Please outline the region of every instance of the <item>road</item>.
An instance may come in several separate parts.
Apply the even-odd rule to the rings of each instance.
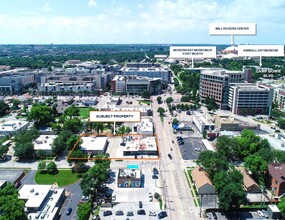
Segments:
[[[182,159],[177,145],[173,145],[171,141],[175,139],[172,129],[168,122],[171,121],[171,117],[167,111],[166,113],[166,117],[164,117],[164,121],[162,122],[157,112],[158,107],[162,107],[166,110],[168,109],[166,103],[158,104],[154,96],[152,105],[154,118],[154,123],[156,127],[156,133],[158,136],[158,141],[160,148],[160,159],[159,163],[162,179],[163,191],[164,198],[166,202],[166,210],[170,219],[177,219],[178,217],[184,219],[192,219],[190,220],[200,219],[199,214],[199,208],[196,207],[192,198],[190,191],[184,172],[185,163]],[[172,161],[168,156],[169,152],[172,156]],[[173,151],[169,151],[171,146],[173,147]]]

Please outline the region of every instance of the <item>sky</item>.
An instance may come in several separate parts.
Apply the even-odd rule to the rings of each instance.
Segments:
[[[0,0],[0,44],[113,44],[134,44],[138,43],[153,44],[231,44],[230,36],[209,36],[209,23],[257,23],[257,36],[235,36],[235,44],[284,44],[285,36],[285,0],[279,0],[8,0]]]

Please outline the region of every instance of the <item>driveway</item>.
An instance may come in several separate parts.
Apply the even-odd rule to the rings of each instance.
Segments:
[[[80,184],[80,181],[77,182],[67,187],[66,186],[66,191],[69,191],[70,193],[66,198],[66,199],[61,209],[60,213],[61,217],[60,219],[63,220],[69,220],[73,219],[76,220],[77,218],[77,217],[76,213],[78,205],[81,200],[82,194],[83,196],[82,191],[79,184]],[[72,209],[72,211],[70,215],[68,216],[66,215],[66,211],[70,206]]]
[[[21,180],[22,185],[29,184],[36,184],[35,179],[35,177],[37,170],[30,170]]]

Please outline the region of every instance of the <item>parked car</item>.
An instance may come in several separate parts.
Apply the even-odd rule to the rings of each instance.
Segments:
[[[85,196],[83,195],[81,199],[83,200],[81,201],[85,201],[89,200],[89,196]]]
[[[149,216],[156,216],[156,213],[153,211],[149,211]]]
[[[166,217],[167,217],[167,212],[165,211],[163,211],[158,214],[158,219],[162,219]]]
[[[72,211],[72,209],[73,208],[69,207],[66,212],[66,215],[70,215]]]
[[[257,213],[260,217],[265,217],[262,211],[260,210],[258,210]]]
[[[112,201],[115,201],[116,199],[116,195],[113,195],[112,197]]]
[[[108,216],[112,215],[112,211],[108,210],[103,212],[103,216]]]
[[[152,175],[152,179],[158,179],[158,176],[156,175]]]
[[[137,214],[140,215],[146,215],[146,213],[144,209],[141,209],[137,211]]]
[[[93,216],[92,219],[93,220],[101,220],[100,216],[98,214],[97,216]]]
[[[139,208],[142,208],[143,206],[142,201],[139,201]]]
[[[115,212],[115,215],[121,216],[125,214],[124,213],[122,210],[119,210]]]
[[[134,216],[134,215],[133,211],[128,211],[126,215],[127,216]]]
[[[172,155],[170,154],[168,154],[169,159],[173,160],[172,159]]]
[[[153,169],[153,173],[154,175],[158,175],[159,173],[158,169],[155,167]]]
[[[149,193],[149,201],[152,202],[153,200],[153,198],[152,193]]]
[[[269,216],[266,210],[262,210],[263,214],[265,218],[269,218]]]

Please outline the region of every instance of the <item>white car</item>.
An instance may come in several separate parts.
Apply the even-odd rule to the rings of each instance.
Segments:
[[[85,196],[83,195],[81,199],[83,200],[81,201],[85,201],[89,200],[89,196]]]
[[[112,201],[115,201],[116,199],[116,195],[113,195],[112,197]]]
[[[153,200],[153,198],[152,193],[149,193],[149,201],[152,202]]]
[[[258,209],[257,213],[259,216],[260,217],[265,217],[263,212],[259,210]]]

